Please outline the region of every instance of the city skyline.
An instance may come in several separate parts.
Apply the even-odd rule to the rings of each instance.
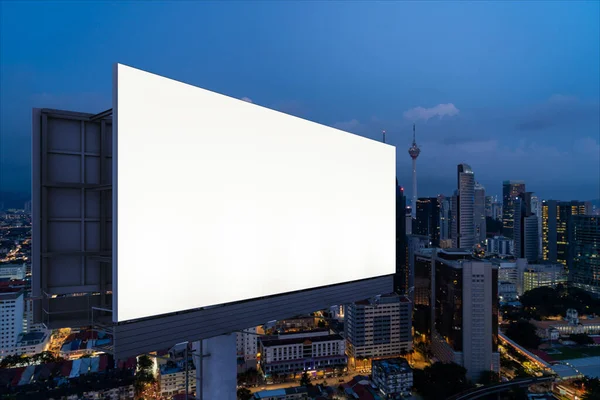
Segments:
[[[411,161],[405,152],[412,139],[412,123],[419,129],[419,196],[451,195],[455,187],[454,168],[461,163],[471,164],[488,195],[501,195],[502,180],[525,180],[529,189],[545,199],[588,200],[600,198],[600,146],[598,139],[600,114],[599,43],[598,3],[480,3],[439,3],[433,8],[415,3],[347,4],[284,4],[146,3],[140,4],[82,3],[65,6],[44,3],[26,4],[6,2],[1,4],[0,83],[3,89],[0,100],[0,192],[29,192],[30,184],[31,107],[40,107],[99,112],[111,107],[110,65],[117,61],[229,95],[380,141],[380,131],[386,129],[386,141],[397,147],[397,172],[399,184],[410,189]],[[155,23],[166,12],[169,22]],[[224,14],[229,18],[225,26],[218,21]]]

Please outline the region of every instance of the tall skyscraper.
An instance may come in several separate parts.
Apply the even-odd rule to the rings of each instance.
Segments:
[[[525,192],[525,181],[518,181],[510,180],[503,182],[503,205],[502,209],[503,213],[503,235],[510,238],[513,238],[514,212],[514,201],[520,194]]]
[[[526,258],[528,262],[533,263],[537,261],[539,257],[539,240],[538,221],[537,217],[532,211],[532,200],[535,198],[531,192],[525,192],[515,199],[514,204],[513,228],[514,244],[514,254],[516,258]]]
[[[488,217],[493,218],[492,207],[493,202],[494,204],[494,200],[493,196],[485,196],[485,216]]]
[[[417,200],[416,223],[413,232],[415,234],[429,237],[430,243],[432,247],[439,247],[440,235],[440,205],[437,197],[432,197],[430,198],[420,198]]]
[[[541,256],[542,252],[542,228],[543,230],[542,223],[542,201],[538,196],[534,194],[531,198],[531,211],[536,215],[538,223],[538,256]]]
[[[474,189],[474,219],[475,239],[476,243],[481,243],[485,241],[486,237],[486,203],[485,188],[480,184],[476,182]]]
[[[501,202],[495,200],[492,204],[492,218],[497,221],[502,221],[503,217],[503,209],[502,211],[503,206]]]
[[[430,304],[431,320],[431,349],[436,357],[443,362],[454,362],[466,368],[469,379],[477,380],[482,372],[488,370],[499,371],[497,293],[498,295],[498,267],[487,261],[475,260],[469,251],[452,249],[448,250],[436,249],[432,255],[431,289],[428,293],[419,290],[419,296],[415,296],[415,304]],[[420,261],[427,257],[423,254],[418,254]],[[419,284],[426,283],[428,279],[419,279]],[[424,270],[422,260],[418,270]],[[430,299],[422,299],[422,295],[429,295]]]
[[[571,249],[570,254],[571,257],[569,273],[572,284],[585,290],[596,297],[600,297],[600,217],[591,215],[576,215],[571,218],[570,235],[569,240]]]
[[[406,222],[405,212],[406,214],[406,199],[404,193],[404,189],[398,185],[398,181],[396,179],[396,272],[394,276],[394,291],[397,293],[405,293],[405,290],[408,284],[408,271],[406,259],[407,255]]]
[[[442,197],[440,200],[440,239],[443,240],[451,239],[451,223],[450,218],[451,220],[451,198]]]
[[[550,200],[542,202],[542,259],[553,262],[559,262],[568,267],[569,255],[569,224],[572,216],[579,215],[585,215],[586,211],[586,206],[584,202],[576,201],[567,202],[563,201]]]
[[[459,164],[457,167],[457,175],[458,189],[456,195],[456,203],[453,208],[453,213],[456,206],[456,227],[453,226],[452,230],[455,235],[452,239],[456,244],[456,247],[470,250],[476,243],[474,217],[474,201],[475,179],[474,174],[470,166],[466,164]]]
[[[421,151],[419,147],[417,146],[416,141],[415,124],[413,124],[413,141],[411,146],[408,151],[410,156],[412,160],[412,205],[411,203],[412,209],[412,218],[415,218],[416,214],[417,190],[416,161]]]
[[[459,197],[458,190],[456,190],[450,199],[450,208],[451,206],[450,217],[449,228],[452,245],[453,248],[458,248],[459,246],[458,240],[459,230],[458,226],[459,204]]]

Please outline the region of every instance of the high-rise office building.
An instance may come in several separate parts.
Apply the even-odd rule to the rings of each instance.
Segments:
[[[440,200],[440,240],[444,240],[451,239],[451,198],[441,197]]]
[[[538,256],[542,257],[541,256],[542,252],[542,228],[543,230],[542,223],[542,201],[538,196],[534,194],[531,198],[531,211],[536,215],[538,223]]]
[[[431,326],[431,349],[436,357],[443,362],[454,362],[466,368],[468,377],[475,380],[486,370],[499,371],[497,298],[498,292],[498,267],[489,262],[474,259],[470,251],[463,249],[435,249],[429,253],[423,252],[416,254],[417,262],[415,267],[419,272],[415,290],[415,303],[421,307],[429,305],[430,322],[425,325]],[[432,288],[428,291],[422,290],[421,286],[428,283]],[[427,268],[428,253],[433,267]]]
[[[458,188],[453,197],[452,212],[452,239],[453,245],[458,248],[470,249],[476,244],[474,218],[474,200],[475,181],[474,174],[470,166],[466,164],[459,164],[457,168],[457,178]]]
[[[502,203],[495,200],[492,204],[492,218],[497,221],[502,221],[503,215],[503,210]]]
[[[485,216],[488,217],[492,218],[493,217],[492,210],[492,204],[494,203],[494,199],[493,196],[485,196]]]
[[[412,309],[410,300],[406,297],[395,294],[387,294],[372,299],[354,303],[348,305],[346,310],[345,327],[345,335],[347,340],[348,356],[355,358],[368,358],[399,355],[404,351],[410,351],[412,347]]]
[[[437,197],[432,197],[430,198],[419,198],[417,201],[417,207],[415,225],[413,229],[414,234],[428,237],[432,247],[438,247],[440,239],[440,205]]]
[[[514,254],[516,258],[525,258],[532,263],[537,261],[539,257],[539,242],[538,219],[536,215],[532,212],[532,204],[533,194],[530,192],[525,192],[515,199],[514,204],[513,228],[514,244]]]
[[[412,233],[413,220],[412,213],[412,208],[408,205],[405,210],[405,231],[407,235],[413,234]]]
[[[586,211],[586,206],[584,202],[576,201],[571,201],[567,202],[563,201],[548,200],[542,202],[542,259],[547,261],[558,262],[568,267],[569,255],[569,223],[572,216],[581,215],[585,215]]]
[[[486,203],[485,188],[480,184],[476,182],[474,189],[474,208],[475,240],[477,243],[481,243],[485,241],[486,237]]]
[[[409,273],[406,260],[407,256],[406,221],[406,198],[404,194],[404,189],[400,186],[399,186],[396,179],[396,272],[394,276],[394,291],[397,293],[404,293],[408,283],[408,273]]]
[[[569,273],[572,284],[585,290],[596,297],[600,297],[600,217],[591,215],[574,215],[571,220],[569,241],[571,249],[570,254],[570,266]]]
[[[518,181],[510,180],[503,182],[503,201],[502,205],[503,235],[510,238],[513,238],[514,210],[514,202],[520,194],[525,192],[525,181]]]

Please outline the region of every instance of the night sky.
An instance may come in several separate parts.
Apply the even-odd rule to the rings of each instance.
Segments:
[[[118,62],[262,105],[371,138],[381,139],[381,129],[386,129],[388,142],[398,146],[397,177],[410,196],[411,163],[407,151],[412,139],[412,122],[417,123],[417,142],[422,150],[418,163],[419,196],[450,194],[456,187],[456,164],[466,161],[490,194],[500,195],[502,180],[523,179],[528,189],[544,197],[563,200],[600,198],[600,3],[596,1],[462,2],[236,2],[210,3],[187,1],[121,3],[83,1],[0,2],[0,191],[29,192],[31,107],[45,107],[97,113],[111,107],[112,64]]]

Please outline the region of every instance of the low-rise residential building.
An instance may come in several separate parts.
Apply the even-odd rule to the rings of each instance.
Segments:
[[[173,396],[180,393],[185,393],[186,385],[186,375],[185,362],[182,360],[177,362],[169,361],[166,364],[160,365],[159,372],[159,379],[162,396]],[[188,393],[195,391],[196,384],[194,363],[190,360],[188,363],[188,369],[187,373],[189,378],[188,381],[189,389]]]
[[[20,334],[16,343],[15,348],[15,354],[31,356],[42,352],[46,350],[50,341],[50,332],[46,331],[40,331],[36,332],[24,333]]]
[[[347,358],[345,354],[345,341],[339,334],[335,334],[326,329],[286,334],[259,338],[260,367],[264,375],[268,377],[273,374],[294,374],[305,371],[331,373],[336,369],[344,369],[347,365]]]
[[[376,385],[386,398],[390,399],[409,394],[413,386],[413,372],[408,363],[404,358],[394,358],[377,360],[372,362],[372,381]]]

